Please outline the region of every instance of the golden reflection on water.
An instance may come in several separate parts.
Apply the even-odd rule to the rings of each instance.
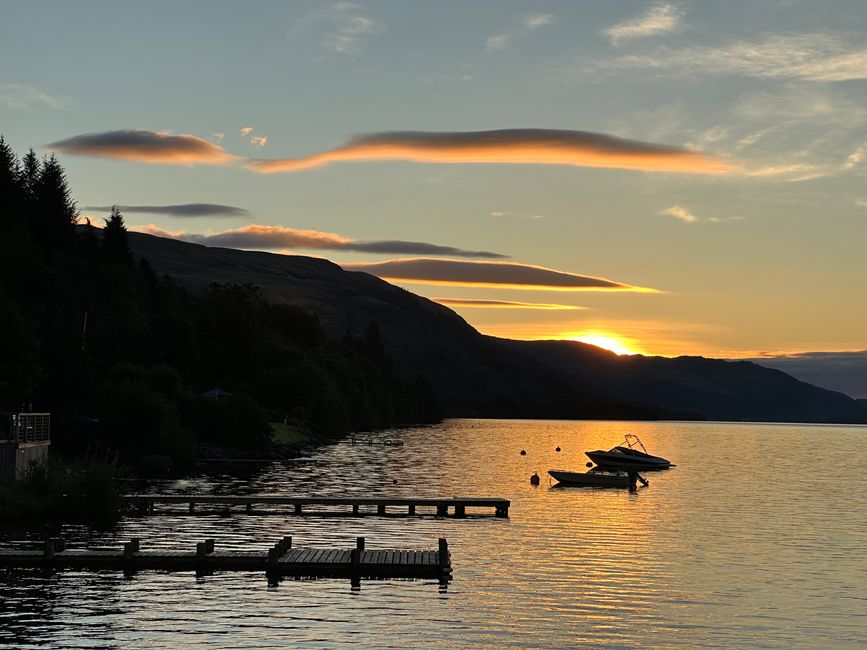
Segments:
[[[221,548],[266,548],[279,536],[293,534],[297,545],[349,546],[357,535],[367,536],[369,548],[434,548],[438,536],[448,537],[453,556],[454,580],[445,591],[428,581],[366,581],[353,593],[348,581],[287,581],[269,589],[262,575],[225,573],[198,579],[188,574],[142,573],[128,580],[111,573],[70,573],[0,579],[0,643],[105,646],[123,645],[237,647],[292,645],[298,647],[549,647],[837,647],[867,643],[867,576],[862,552],[867,540],[867,502],[849,468],[829,465],[809,472],[818,442],[830,449],[846,448],[855,463],[867,461],[864,428],[737,424],[458,420],[432,427],[372,434],[373,438],[401,437],[403,448],[336,443],[289,464],[274,465],[250,477],[199,476],[158,486],[164,490],[196,492],[314,494],[377,494],[425,496],[500,496],[512,499],[511,519],[357,518],[275,515],[174,514],[151,518],[129,518],[108,532],[67,525],[64,534],[97,543],[115,543],[138,535],[146,546],[173,548],[213,536]],[[652,485],[636,491],[551,487],[546,473],[549,468],[582,469],[586,450],[612,447],[628,432],[638,433],[649,450],[677,462],[676,470],[646,474]],[[528,483],[533,471],[544,479],[538,488]],[[40,531],[18,531],[18,539]]]

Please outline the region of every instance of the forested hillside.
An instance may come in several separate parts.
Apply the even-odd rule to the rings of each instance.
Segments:
[[[17,410],[23,406],[52,412],[56,446],[70,453],[98,443],[120,452],[128,460],[155,453],[191,459],[201,443],[251,449],[267,447],[271,433],[268,421],[283,421],[323,434],[437,420],[440,414],[431,391],[422,379],[400,373],[385,355],[377,323],[366,322],[361,334],[327,338],[318,320],[297,306],[270,303],[255,286],[221,282],[194,293],[164,275],[156,275],[147,259],[132,257],[122,214],[115,210],[102,229],[78,221],[76,208],[61,165],[54,157],[40,158],[31,150],[20,160],[0,138],[0,410]],[[201,395],[217,387],[230,394],[214,401]]]

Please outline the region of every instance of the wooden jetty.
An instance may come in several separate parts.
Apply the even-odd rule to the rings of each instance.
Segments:
[[[195,551],[177,552],[161,550],[142,550],[138,538],[125,543],[122,549],[67,549],[62,539],[49,539],[44,542],[42,549],[30,550],[0,550],[0,567],[15,568],[120,570],[129,573],[145,570],[174,571],[195,571],[199,576],[218,571],[264,571],[272,581],[280,577],[389,578],[430,578],[449,581],[451,574],[451,556],[446,538],[439,538],[438,550],[366,549],[365,538],[357,537],[355,548],[293,548],[291,537],[284,537],[266,552],[258,551],[218,551],[212,539],[197,543]]]
[[[148,514],[154,514],[156,504],[185,504],[189,512],[193,513],[198,505],[244,506],[246,513],[252,513],[255,505],[292,506],[291,514],[304,515],[306,506],[350,506],[352,511],[324,512],[306,511],[306,514],[322,514],[354,516],[389,515],[420,516],[419,508],[425,508],[442,517],[451,516],[458,518],[467,517],[467,508],[493,508],[495,517],[509,517],[510,500],[500,498],[486,498],[464,497],[439,498],[371,497],[300,497],[273,495],[184,495],[138,494],[123,496],[124,503],[138,507]]]

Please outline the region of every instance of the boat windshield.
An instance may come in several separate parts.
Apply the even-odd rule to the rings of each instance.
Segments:
[[[625,434],[624,438],[624,442],[614,447],[608,451],[614,452],[618,450],[618,448],[625,445],[627,449],[640,449],[644,453],[649,455],[645,447],[638,436],[634,434]]]

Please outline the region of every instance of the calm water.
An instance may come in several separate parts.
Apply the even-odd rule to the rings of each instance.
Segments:
[[[338,443],[289,464],[273,465],[251,477],[201,476],[158,486],[163,491],[460,496],[500,496],[512,499],[511,519],[362,518],[197,514],[124,519],[111,531],[64,525],[64,536],[98,546],[141,536],[144,545],[172,547],[213,536],[220,547],[269,546],[282,535],[294,535],[296,545],[351,545],[358,534],[368,537],[368,547],[435,548],[437,536],[449,537],[455,578],[446,590],[431,581],[365,581],[357,592],[342,580],[287,580],[271,588],[261,574],[225,573],[199,578],[189,574],[142,573],[126,580],[115,572],[0,573],[0,645],[16,647],[295,647],[442,648],[487,647],[568,648],[577,647],[862,647],[867,645],[867,498],[863,469],[867,464],[867,428],[787,425],[453,420],[438,426],[377,434],[373,438],[402,437],[407,445],[395,448]],[[626,432],[637,432],[651,451],[674,460],[677,469],[648,475],[651,485],[632,495],[623,490],[551,489],[545,469],[582,467],[585,450],[612,446]],[[0,529],[4,546],[36,539],[44,531]],[[544,477],[540,487],[528,485],[533,470]]]

